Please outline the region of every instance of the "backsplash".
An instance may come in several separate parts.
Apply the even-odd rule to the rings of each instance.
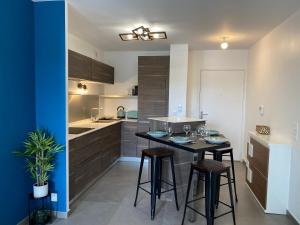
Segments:
[[[68,97],[69,120],[69,123],[72,122],[84,119],[90,118],[91,109],[94,108],[99,108],[99,96],[97,95],[77,95],[69,94]]]

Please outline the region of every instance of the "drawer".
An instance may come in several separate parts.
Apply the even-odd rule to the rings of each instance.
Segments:
[[[267,180],[255,167],[251,167],[251,165],[250,164],[250,168],[252,172],[252,180],[251,184],[247,179],[246,181],[254,194],[264,209],[266,209],[267,193]],[[247,169],[248,171],[248,168]]]
[[[257,171],[261,173],[265,178],[266,179],[268,178],[268,174],[269,158],[269,149],[258,142],[252,138],[251,137],[250,142],[253,146],[253,156],[252,158],[249,154],[250,147],[248,144],[248,152],[247,157],[251,166],[251,167],[255,167]]]

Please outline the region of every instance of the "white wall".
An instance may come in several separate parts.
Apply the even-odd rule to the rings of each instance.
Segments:
[[[289,18],[252,47],[249,53],[249,70],[247,84],[247,105],[246,124],[247,130],[254,130],[256,124],[265,124],[271,126],[271,132],[275,135],[280,135],[288,141],[292,143],[292,155],[291,176],[290,189],[289,212],[300,222],[300,197],[299,193],[300,187],[300,178],[299,174],[300,168],[300,141],[295,139],[295,132],[296,122],[300,120],[300,28],[300,11],[299,11]],[[259,116],[258,109],[258,105],[264,105],[265,109],[265,116]]]
[[[188,44],[171,44],[170,49],[170,67],[169,90],[169,115],[186,116],[186,112],[187,90],[188,64]]]
[[[169,51],[108,51],[104,52],[104,56],[103,61],[109,65],[114,66],[115,70],[115,81],[114,85],[105,84],[104,90],[105,94],[112,94],[127,95],[129,90],[131,90],[133,86],[138,84],[138,56],[148,56],[169,55]],[[104,99],[104,113],[108,115],[116,115],[116,108],[120,105],[124,106],[126,110],[137,110],[137,98],[135,99]]]
[[[199,111],[200,93],[200,74],[202,70],[242,70],[247,71],[248,50],[214,50],[200,51],[194,50],[196,51],[190,51],[189,54],[188,80],[187,97],[187,115],[189,116],[198,118],[200,113]]]
[[[75,34],[68,33],[68,48],[74,51],[82,54],[91,58],[101,61],[103,60],[103,51],[95,47],[86,41],[74,35]]]

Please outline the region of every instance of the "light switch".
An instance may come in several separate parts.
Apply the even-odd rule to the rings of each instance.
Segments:
[[[264,105],[260,105],[258,109],[259,111],[260,116],[264,116]]]
[[[296,121],[295,126],[293,131],[293,135],[296,142],[297,141],[299,137],[299,121]]]

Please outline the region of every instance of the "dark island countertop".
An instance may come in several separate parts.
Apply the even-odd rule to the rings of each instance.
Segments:
[[[194,153],[200,153],[204,151],[213,150],[230,147],[230,142],[228,142],[221,144],[213,144],[207,143],[204,139],[198,138],[196,142],[197,143],[178,144],[171,141],[170,141],[168,136],[163,137],[159,138],[153,137],[147,134],[147,132],[140,132],[136,133],[136,136],[147,139],[153,141],[163,144],[167,145],[180,149],[188,151]]]

